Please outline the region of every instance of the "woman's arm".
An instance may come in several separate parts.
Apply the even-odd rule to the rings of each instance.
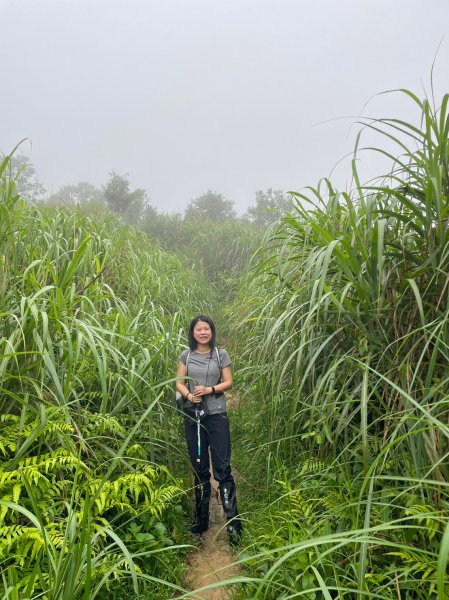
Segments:
[[[200,400],[196,398],[189,390],[185,384],[186,369],[186,365],[181,361],[179,361],[176,376],[177,376],[176,387],[177,391],[181,393],[183,397],[192,402],[199,402]]]
[[[222,369],[222,382],[221,382],[214,386],[215,393],[221,393],[232,388],[233,384],[233,380],[231,367],[229,366]],[[213,393],[212,386],[195,386],[195,397],[199,398],[204,395],[207,395]]]

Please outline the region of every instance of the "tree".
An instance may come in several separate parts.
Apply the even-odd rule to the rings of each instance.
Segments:
[[[20,195],[25,198],[35,200],[42,200],[45,196],[47,192],[43,184],[40,182],[34,165],[29,162],[29,158],[22,154],[16,154],[11,157],[10,166],[10,176],[17,181],[17,187]]]
[[[49,199],[50,203],[74,206],[82,203],[100,199],[102,196],[102,192],[93,185],[87,182],[80,182],[74,185],[66,185],[59,189],[56,193],[51,195]]]
[[[215,222],[220,222],[237,217],[234,210],[233,211],[234,202],[225,199],[223,195],[208,190],[207,193],[197,198],[190,201],[185,212],[185,220],[202,219],[208,219]]]
[[[140,219],[145,208],[148,204],[148,199],[145,189],[137,188],[131,192],[130,189],[129,174],[120,175],[114,171],[112,171],[106,185],[102,187],[104,200],[110,209],[115,212],[120,214],[130,220],[135,222]]]
[[[270,188],[265,192],[261,190],[256,192],[256,203],[254,206],[250,206],[244,216],[244,218],[252,222],[266,227],[281,217],[284,212],[291,209],[291,199],[287,197],[281,190],[273,190]]]
[[[144,209],[141,215],[141,219],[140,226],[148,233],[155,230],[157,228],[159,221],[159,217],[157,209],[150,204],[146,204]]]

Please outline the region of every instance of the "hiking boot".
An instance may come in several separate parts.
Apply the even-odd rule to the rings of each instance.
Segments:
[[[208,530],[209,524],[209,519],[208,517],[206,518],[202,518],[196,519],[190,528],[190,531],[192,534],[199,535]]]
[[[240,521],[236,522],[235,521],[227,524],[227,529],[228,539],[231,546],[236,547],[239,543],[241,539],[243,533]]]

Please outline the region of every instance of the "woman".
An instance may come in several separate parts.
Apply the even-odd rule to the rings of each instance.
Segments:
[[[223,507],[227,520],[227,530],[231,544],[237,543],[241,535],[241,521],[238,514],[235,483],[232,475],[230,462],[231,450],[229,421],[226,411],[226,399],[223,393],[232,388],[233,382],[229,356],[226,350],[215,348],[215,327],[213,322],[207,315],[200,315],[191,321],[188,334],[189,348],[181,354],[178,366],[176,388],[183,398],[184,427],[190,458],[195,474],[195,520],[191,528],[192,533],[200,534],[207,530],[209,525],[209,503],[211,491],[209,453],[210,448],[214,477],[218,483]]]

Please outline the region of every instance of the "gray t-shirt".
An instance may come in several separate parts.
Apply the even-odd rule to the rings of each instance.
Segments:
[[[187,386],[192,392],[195,385],[210,386],[214,386],[219,383],[220,373],[220,369],[217,358],[216,350],[214,348],[212,353],[201,354],[191,350],[187,367],[187,377],[192,378],[185,381]],[[215,395],[211,394],[203,397],[203,399],[207,404],[209,414],[217,414],[226,412],[226,396],[222,393]],[[218,349],[221,366],[221,370],[231,365],[230,357],[226,351],[222,349]],[[179,359],[185,366],[189,350],[182,351],[182,353]],[[188,406],[192,407],[192,403],[186,400],[184,403],[186,407]]]

